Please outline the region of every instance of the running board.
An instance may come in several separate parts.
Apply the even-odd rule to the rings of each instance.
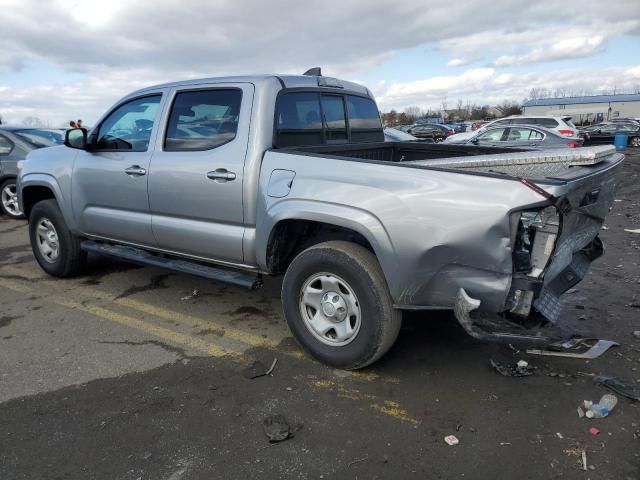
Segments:
[[[82,250],[135,263],[154,266],[178,272],[185,273],[209,279],[242,287],[252,290],[262,286],[262,280],[259,274],[238,271],[210,266],[192,261],[156,255],[143,250],[131,247],[97,242],[89,240],[83,240],[80,245]]]

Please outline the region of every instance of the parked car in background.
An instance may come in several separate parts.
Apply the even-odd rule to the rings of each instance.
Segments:
[[[416,137],[399,129],[386,127],[384,130],[385,142],[413,142],[430,143],[434,143],[433,139],[426,138],[422,139]]]
[[[563,117],[548,116],[515,115],[495,120],[484,125],[477,129],[476,132],[481,131],[491,126],[498,125],[504,126],[507,125],[529,125],[542,127],[551,129],[562,135],[569,137],[578,137],[578,129],[571,121],[571,116],[561,116]],[[464,132],[447,138],[446,143],[466,143],[467,140],[475,136],[475,132]]]
[[[405,132],[407,132],[412,128],[418,125],[418,124],[413,123],[415,124],[398,125],[393,127],[394,129],[399,130]]]
[[[408,133],[420,139],[432,139],[436,143],[442,143],[447,137],[455,134],[454,130],[444,125],[436,124],[420,124],[414,126],[408,130]]]
[[[583,142],[582,138],[578,137],[567,137],[559,134],[553,130],[540,127],[535,127],[528,125],[510,125],[508,126],[496,125],[483,130],[467,141],[466,143],[482,146],[503,147],[519,147],[549,149],[558,148],[577,148],[582,146]]]
[[[405,132],[401,130],[394,128],[386,127],[384,130],[385,141],[395,142],[398,141],[402,142],[405,141],[417,141],[418,139],[412,135]]]
[[[63,144],[64,130],[17,127],[2,126],[0,130],[0,211],[6,215],[15,218],[20,218],[22,213],[18,205],[16,182],[17,172],[17,162],[24,159],[30,151],[40,148]]]
[[[445,124],[443,125],[453,130],[455,134],[460,133],[462,133],[467,131],[467,126],[463,123],[457,122],[459,123],[451,123]]]
[[[589,145],[606,144],[613,144],[615,139],[615,135],[620,132],[628,134],[627,145],[633,147],[640,147],[640,123],[633,121],[608,121],[598,124],[582,128],[581,133],[588,135],[588,139],[585,139],[585,144]]]

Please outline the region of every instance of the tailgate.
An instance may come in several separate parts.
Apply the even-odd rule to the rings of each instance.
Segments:
[[[553,255],[544,274],[543,288],[534,304],[535,308],[547,318],[556,321],[560,312],[559,297],[565,292],[584,278],[592,261],[603,254],[603,246],[598,234],[613,203],[618,175],[624,156],[609,150],[609,155],[600,162],[588,168],[582,167],[556,178],[567,182],[563,185],[556,188],[538,184],[557,198],[556,205],[560,212],[560,231],[556,241]]]

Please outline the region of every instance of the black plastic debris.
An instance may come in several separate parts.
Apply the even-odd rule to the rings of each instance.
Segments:
[[[267,437],[271,443],[280,442],[293,437],[295,433],[303,427],[301,423],[290,425],[282,414],[274,414],[266,417],[263,421],[263,427]]]
[[[521,377],[533,375],[535,367],[530,366],[526,361],[520,361],[513,365],[506,365],[500,364],[491,359],[490,362],[494,369],[499,373],[504,376],[509,377]]]
[[[244,377],[248,379],[252,379],[267,375],[271,375],[277,363],[277,358],[273,360],[273,361],[270,367],[267,368],[262,362],[258,361],[254,361],[252,365],[244,369],[242,373]]]
[[[640,401],[640,385],[635,385],[629,382],[624,382],[614,377],[602,376],[597,375],[593,377],[593,382],[603,386],[612,391],[633,401]]]
[[[269,368],[262,363],[263,362],[258,361],[254,361],[249,367],[245,368],[242,372],[243,376],[248,379],[252,379],[260,377],[266,375]]]

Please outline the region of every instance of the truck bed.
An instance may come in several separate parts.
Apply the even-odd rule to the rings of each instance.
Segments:
[[[618,154],[612,146],[606,146],[544,150],[535,150],[448,144],[429,144],[398,142],[381,142],[368,144],[330,145],[295,147],[281,150],[320,156],[378,162],[388,162],[408,167],[443,170],[451,170],[467,173],[519,177],[543,183],[563,183],[598,172],[621,161],[623,156]]]

